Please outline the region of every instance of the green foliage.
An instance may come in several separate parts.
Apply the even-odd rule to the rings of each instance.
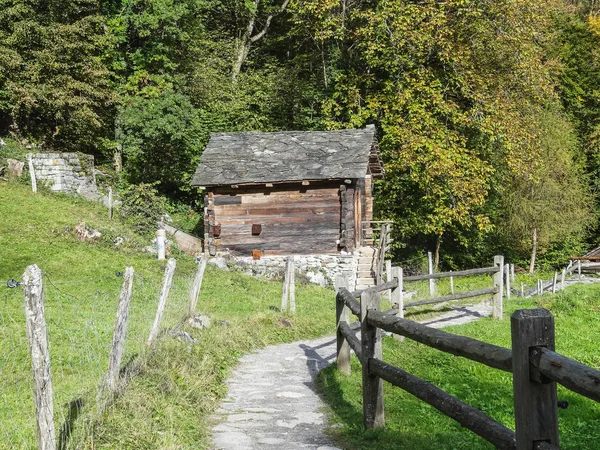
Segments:
[[[150,98],[139,96],[125,98],[120,118],[123,135],[123,150],[127,180],[132,183],[159,183],[160,189],[163,193],[180,198],[186,193],[193,192],[190,186],[190,182],[198,162],[201,151],[208,141],[208,134],[201,121],[197,111],[185,95],[167,89]]]
[[[10,115],[13,129],[22,135],[52,149],[94,152],[99,139],[107,130],[107,115],[115,96],[108,86],[108,73],[100,58],[105,44],[103,17],[99,13],[97,0],[37,3],[18,0],[4,0],[0,5],[0,56],[3,68],[0,75],[0,108]]]
[[[159,196],[154,184],[148,184],[142,183],[137,185],[128,185],[121,193],[121,199],[122,203],[119,207],[119,214],[127,220],[134,228],[138,233],[151,234],[156,231],[157,225],[166,210],[166,204],[165,199]]]

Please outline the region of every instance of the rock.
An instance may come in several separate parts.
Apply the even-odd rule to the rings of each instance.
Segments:
[[[322,287],[326,287],[329,283],[324,274],[320,272],[310,272],[310,271],[306,273],[306,277],[311,283],[316,284],[317,284]]]
[[[121,237],[119,236],[115,238],[113,246],[118,247],[123,244],[125,240]]]
[[[0,147],[2,147],[6,145],[5,141],[4,140],[0,138]]]
[[[229,271],[229,268],[225,259],[226,258],[220,257],[213,257],[208,260],[208,264],[215,266],[220,269],[223,270]]]
[[[210,325],[211,321],[209,317],[205,315],[194,315],[187,320],[187,324],[193,328],[202,329],[208,328]]]
[[[24,162],[22,162],[12,159],[7,159],[8,169],[8,175],[11,176],[16,177],[20,177],[22,174],[24,166]]]
[[[196,343],[197,341],[188,333],[184,331],[175,330],[171,330],[168,334],[174,337],[178,340],[182,342],[192,343]]]
[[[75,227],[75,234],[81,241],[92,240],[96,239],[101,237],[102,235],[99,231],[91,227],[86,225],[84,221]]]

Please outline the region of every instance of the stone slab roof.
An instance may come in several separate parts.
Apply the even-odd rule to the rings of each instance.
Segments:
[[[375,172],[382,173],[374,126],[368,126],[364,129],[355,129],[331,131],[257,132],[212,133],[207,147],[204,151],[191,184],[197,186],[232,185],[291,181],[363,178],[375,168]]]

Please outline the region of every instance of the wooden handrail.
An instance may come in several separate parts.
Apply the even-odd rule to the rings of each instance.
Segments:
[[[515,435],[513,431],[489,417],[477,409],[463,402],[430,383],[418,377],[372,357],[368,362],[368,371],[393,385],[399,387],[434,407],[446,415],[493,444],[499,449],[512,450],[516,448]]]
[[[453,277],[457,277],[477,275],[486,274],[492,274],[496,273],[500,271],[500,267],[487,267],[485,268],[478,268],[452,272],[442,272],[438,273],[417,275],[404,277],[405,282],[426,280],[433,279],[437,279]]]
[[[368,322],[373,325],[392,333],[401,335],[436,349],[481,363],[487,366],[508,372],[512,372],[512,353],[510,349],[498,346],[467,337],[449,333],[412,321],[381,312],[370,310],[367,315]]]
[[[364,364],[362,353],[362,345],[360,341],[356,336],[355,333],[350,326],[346,323],[340,323],[339,330],[341,331],[351,348],[355,353],[361,363]]]
[[[341,288],[338,293],[337,296],[351,311],[355,316],[360,317],[360,303],[356,301],[354,296],[345,288]]]
[[[404,306],[405,308],[415,306],[430,304],[440,303],[444,302],[469,298],[485,295],[494,294],[498,292],[498,287],[493,287],[491,288],[486,288],[468,292],[442,296],[434,298],[405,303]]]
[[[580,362],[562,355],[543,347],[538,347],[532,350],[530,357],[530,361],[533,366],[538,369],[540,373],[548,378],[561,384],[570,390],[578,393],[595,401],[600,402],[600,371],[590,367]]]

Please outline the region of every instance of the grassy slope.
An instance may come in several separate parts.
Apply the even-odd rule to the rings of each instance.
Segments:
[[[116,221],[107,221],[105,210],[87,202],[43,193],[32,195],[24,185],[0,183],[0,344],[0,448],[34,448],[35,426],[31,396],[31,379],[25,334],[22,289],[9,289],[2,283],[11,277],[19,280],[27,264],[38,264],[44,272],[46,311],[51,351],[57,435],[68,436],[67,448],[156,449],[207,448],[207,418],[225,392],[225,378],[241,354],[259,346],[334,332],[332,292],[309,285],[297,288],[298,314],[289,318],[277,312],[281,294],[281,284],[256,280],[239,273],[224,272],[209,266],[206,271],[198,309],[212,317],[214,325],[205,331],[187,330],[198,341],[192,345],[165,334],[150,353],[143,346],[153,319],[164,265],[152,256],[134,251],[140,239]],[[137,355],[142,371],[113,405],[101,415],[94,413],[96,389],[106,368],[121,281],[115,274],[133,265],[136,271],[125,360]],[[186,311],[187,295],[195,269],[193,259],[176,254],[178,266],[163,323],[165,327],[176,325]],[[96,244],[81,243],[74,236],[73,227],[83,221],[105,233],[103,239]],[[126,236],[130,239],[119,250],[112,247],[114,236]],[[72,407],[83,402],[83,410]],[[64,424],[73,421],[72,430]]]
[[[428,405],[403,391],[386,383],[384,389],[385,400],[386,430],[363,432],[362,424],[360,365],[354,358],[351,377],[345,377],[331,367],[320,374],[320,384],[330,408],[333,422],[342,425],[332,430],[341,447],[348,449],[405,450],[434,448],[442,450],[467,449],[493,449],[491,445]],[[512,414],[512,379],[510,374],[491,369],[479,364],[435,350],[409,340],[402,343],[386,337],[383,344],[384,360],[426,379],[513,429],[514,421]],[[557,351],[600,369],[600,352],[596,344],[600,339],[600,330],[597,325],[600,318],[600,285],[589,286],[579,285],[555,295],[546,295],[535,300],[510,300],[503,322],[487,318],[471,324],[446,329],[451,332],[472,337],[510,348],[510,314],[516,309],[542,307],[550,309],[555,314]],[[568,391],[559,386],[558,399],[570,401],[568,409],[559,411],[561,438],[561,449],[597,449],[600,438],[598,423],[600,405],[579,395]]]

